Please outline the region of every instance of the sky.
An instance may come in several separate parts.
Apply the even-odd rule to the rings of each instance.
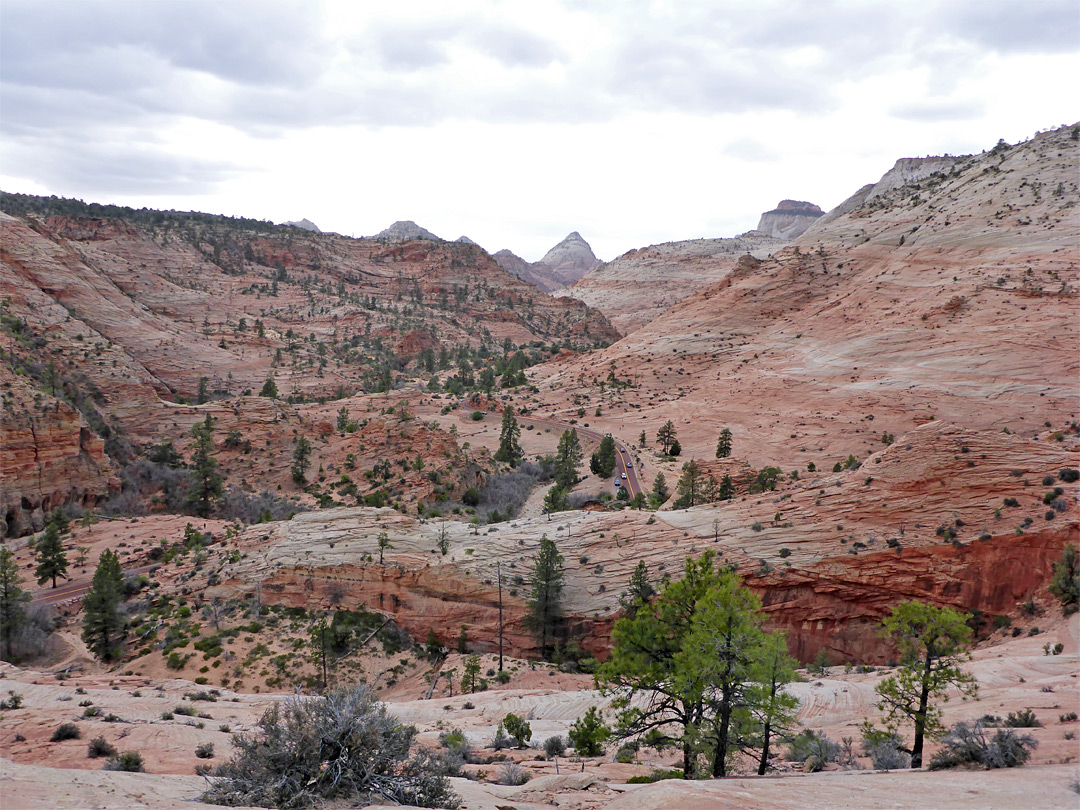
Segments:
[[[350,0],[3,0],[0,12],[0,186],[4,191],[74,197],[93,202],[226,214],[280,222],[307,217],[323,229],[352,236],[373,235],[397,220],[412,220],[446,239],[467,235],[492,253],[505,247],[533,262],[571,231],[579,231],[604,261],[644,245],[684,239],[734,236],[755,227],[761,213],[786,198],[813,202],[828,210],[886,172],[899,157],[975,153],[1077,120],[1075,81],[1080,72],[1080,3],[1075,0],[746,0],[676,1],[614,0],[453,0],[381,2]]]

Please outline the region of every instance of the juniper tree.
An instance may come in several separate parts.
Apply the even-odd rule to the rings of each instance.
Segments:
[[[677,484],[677,492],[678,496],[674,504],[674,508],[681,509],[712,501],[715,495],[715,480],[704,471],[696,460],[692,459],[683,465],[682,474]]]
[[[676,429],[672,420],[668,420],[657,432],[657,436],[656,441],[661,444],[662,451],[666,456],[669,452],[672,444],[676,438]]]
[[[279,397],[279,392],[273,376],[271,374],[265,381],[260,391],[259,396],[275,399]]]
[[[297,440],[294,448],[293,457],[293,463],[291,467],[291,475],[294,482],[301,486],[307,483],[306,472],[310,466],[310,458],[312,451],[312,446],[310,441],[305,436],[300,435]]]
[[[612,436],[606,434],[601,441],[597,452],[592,455],[590,461],[590,470],[595,474],[601,477],[610,477],[615,469],[616,465],[616,446]]]
[[[651,493],[651,497],[654,507],[658,507],[665,503],[670,496],[665,477],[662,471],[658,471],[656,475]]]

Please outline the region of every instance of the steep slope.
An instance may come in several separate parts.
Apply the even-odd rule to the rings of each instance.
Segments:
[[[91,429],[104,439],[123,431],[134,443],[184,438],[178,420],[162,418],[181,399],[224,399],[258,391],[272,375],[282,396],[297,402],[340,397],[415,380],[428,383],[430,376],[471,359],[479,366],[513,346],[526,346],[539,360],[548,344],[585,349],[619,336],[601,314],[570,298],[553,299],[502,270],[481,247],[462,242],[355,239],[248,220],[91,206],[73,201],[4,195],[4,207],[21,215],[0,214],[0,300],[5,301],[2,329],[7,362],[49,396],[57,386],[88,415]],[[3,509],[33,513],[46,498],[32,467],[19,464],[6,469]],[[109,489],[96,473],[71,487],[76,501]],[[86,468],[80,450],[87,442],[64,440],[70,456],[55,469]],[[22,426],[4,423],[0,444],[21,446]],[[74,421],[68,418],[64,431],[79,435]],[[21,493],[39,492],[22,508]]]
[[[546,401],[556,413],[574,410],[559,392],[576,382],[579,399],[604,407],[607,429],[652,430],[674,418],[685,455],[712,457],[718,431],[725,425],[734,431],[736,452],[757,465],[828,465],[851,454],[861,458],[881,446],[882,434],[900,435],[932,418],[987,430],[1009,429],[1029,437],[1049,424],[1060,431],[1078,417],[1076,381],[1080,372],[1077,312],[1080,191],[1075,170],[1080,153],[1079,126],[1043,133],[1029,142],[950,162],[947,175],[938,168],[911,184],[897,186],[887,174],[881,194],[866,188],[834,214],[822,218],[795,243],[764,262],[745,257],[731,274],[602,352],[546,366],[537,373]],[[603,393],[598,384],[612,371],[633,387]]]
[[[623,334],[628,334],[652,320],[686,297],[725,277],[734,267],[739,257],[747,254],[764,258],[788,244],[789,240],[777,239],[752,231],[733,238],[691,240],[661,244],[629,251],[611,262],[600,264],[563,292],[602,311]]]

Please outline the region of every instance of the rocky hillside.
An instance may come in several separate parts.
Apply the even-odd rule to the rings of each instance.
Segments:
[[[560,393],[574,382],[603,381],[612,371],[631,385],[617,392],[579,386],[575,392],[590,408],[602,404],[610,425],[621,419],[634,434],[645,428],[650,434],[667,419],[675,420],[685,456],[712,457],[719,429],[731,427],[737,451],[756,465],[823,466],[852,454],[861,459],[930,418],[989,431],[1009,430],[1030,438],[1043,430],[1069,431],[1077,417],[1075,382],[1080,374],[1078,344],[1080,189],[1075,171],[1080,154],[1079,126],[1040,134],[1031,141],[956,160],[906,185],[896,185],[896,169],[814,224],[796,243],[762,261],[745,256],[729,275],[602,352],[544,367],[542,389],[556,411],[564,401]]]
[[[789,241],[794,240],[803,233],[824,213],[817,205],[807,202],[788,200],[782,200],[776,208],[762,214],[756,230],[772,237]]]
[[[740,256],[749,255],[764,258],[788,244],[788,240],[772,238],[755,230],[734,238],[700,239],[660,244],[629,251],[612,261],[599,265],[566,290],[566,294],[602,311],[623,334],[627,334],[649,322],[691,294],[725,277],[734,267]]]
[[[5,464],[3,512],[15,512],[8,528],[30,526],[25,517],[56,501],[51,485],[37,481],[46,459],[57,476],[73,475],[64,503],[83,502],[87,492],[102,493],[113,470],[92,454],[101,441],[122,432],[135,444],[164,440],[171,424],[184,436],[177,420],[163,419],[175,402],[221,400],[259,392],[268,377],[293,404],[421,382],[465,368],[468,373],[520,346],[531,351],[535,363],[550,348],[587,348],[614,340],[619,335],[601,314],[570,298],[554,299],[502,270],[482,248],[462,242],[355,239],[248,220],[91,206],[73,201],[5,195],[2,216],[0,283],[6,365],[32,381],[43,398],[36,418],[55,423],[54,390],[83,411],[96,438],[78,436],[87,427],[71,414],[60,419],[64,434],[34,466],[22,456],[25,417],[14,407],[27,398],[9,386],[4,440]]]
[[[546,292],[553,292],[569,286],[600,264],[588,243],[576,231],[571,233],[551,249],[537,262],[529,263],[508,250],[500,250],[494,256],[499,265],[508,272],[539,287]]]

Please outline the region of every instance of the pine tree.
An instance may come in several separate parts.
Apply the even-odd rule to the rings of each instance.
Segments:
[[[556,512],[569,510],[569,502],[567,492],[555,483],[549,490],[543,502],[543,512],[549,515]]]
[[[275,399],[280,395],[274,379],[272,375],[266,379],[261,389],[259,396]]]
[[[118,556],[108,548],[102,555],[94,575],[90,589],[83,599],[83,640],[94,654],[107,662],[118,656],[124,629],[124,621],[119,610],[122,599],[123,575]]]
[[[515,467],[524,455],[519,443],[520,435],[520,428],[516,419],[513,407],[507,404],[503,412],[499,447],[494,456],[495,460]]]
[[[730,500],[734,495],[735,491],[733,481],[729,474],[725,474],[721,480],[717,494],[717,500]]]
[[[0,547],[0,660],[10,660],[12,638],[26,620],[24,605],[30,601],[31,597],[20,585],[21,581],[17,564],[15,562],[13,553],[7,547]]]
[[[657,432],[657,437],[656,441],[661,444],[662,452],[666,455],[669,453],[672,443],[676,438],[676,430],[672,421],[668,420]]]
[[[67,578],[67,559],[61,535],[55,523],[50,522],[45,531],[44,535],[37,545],[36,556],[38,563],[35,574],[39,585],[44,585],[47,581],[52,580],[52,588],[56,589],[56,581],[58,577]]]
[[[647,564],[642,559],[637,565],[629,581],[628,588],[620,600],[620,604],[626,616],[633,618],[641,607],[647,604],[657,593],[649,581]]]
[[[715,480],[707,476],[696,460],[692,459],[683,465],[682,474],[677,484],[677,492],[678,496],[674,504],[674,508],[679,509],[687,508],[713,500],[715,492]]]
[[[606,435],[601,441],[597,452],[592,455],[590,459],[590,470],[598,476],[606,478],[612,475],[616,466],[616,448],[614,440],[612,436]]]
[[[583,456],[576,430],[572,428],[562,433],[559,441],[554,468],[554,476],[556,484],[566,490],[570,489],[579,481],[578,470]]]
[[[665,477],[662,471],[658,471],[656,475],[651,493],[651,498],[655,507],[657,508],[667,501],[670,496],[670,492],[667,486]]]
[[[291,468],[291,475],[294,482],[301,486],[307,483],[306,472],[310,465],[310,458],[312,451],[312,446],[309,440],[305,436],[300,435],[295,445],[293,456],[293,464]]]
[[[731,455],[732,447],[732,432],[726,426],[720,433],[716,449],[716,458],[726,458]]]
[[[534,631],[540,644],[542,658],[547,659],[548,639],[552,635],[561,613],[561,594],[564,581],[563,558],[559,553],[554,542],[544,534],[541,539],[540,546],[530,580],[532,590],[528,605],[530,611],[526,617],[527,625]]]
[[[217,471],[218,463],[213,454],[213,416],[208,414],[204,422],[196,423],[191,432],[195,439],[187,494],[184,501],[195,515],[205,518],[209,517],[224,492],[223,485],[224,477]]]

